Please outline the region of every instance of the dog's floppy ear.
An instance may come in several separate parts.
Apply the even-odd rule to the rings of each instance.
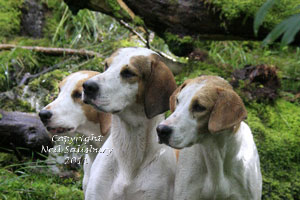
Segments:
[[[98,112],[98,118],[100,126],[101,135],[105,136],[109,131],[111,127],[111,115],[110,113]]]
[[[145,88],[144,103],[145,111],[147,118],[151,118],[155,116],[168,110],[169,108],[169,99],[171,95],[176,88],[176,83],[173,75],[169,68],[161,61],[159,60],[158,56],[150,56],[151,62],[151,73],[149,78],[146,83]]]
[[[239,123],[247,117],[247,112],[243,103],[241,99],[234,91],[218,88],[217,89],[218,97],[209,118],[208,129],[211,133],[215,133],[231,128],[235,125]]]

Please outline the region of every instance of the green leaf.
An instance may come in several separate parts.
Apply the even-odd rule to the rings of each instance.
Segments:
[[[267,36],[263,41],[263,45],[265,45],[273,42],[277,39],[283,34],[284,34],[281,41],[281,45],[286,45],[292,42],[293,42],[295,36],[300,29],[300,13],[298,14],[296,14],[283,21],[279,24],[275,26],[275,27]]]
[[[255,16],[253,27],[255,36],[257,36],[258,32],[258,30],[264,19],[268,11],[277,1],[278,0],[267,0],[260,8],[257,12]]]
[[[281,45],[286,45],[294,41],[296,34],[299,32],[300,28],[300,13],[295,15],[287,19],[288,29],[285,31],[281,41]]]

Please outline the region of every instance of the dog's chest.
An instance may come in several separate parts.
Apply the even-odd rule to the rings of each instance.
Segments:
[[[204,164],[206,159],[203,155],[199,154],[200,148],[198,145],[194,145],[194,146],[190,148],[184,149],[180,153],[180,157],[178,165],[178,169],[176,173],[175,186],[175,193],[174,200],[182,200],[186,199],[190,200],[207,199],[211,200],[214,199],[239,199],[239,194],[243,189],[237,178],[236,180],[237,174],[226,171],[228,170],[220,169],[219,171],[212,165],[208,166]]]

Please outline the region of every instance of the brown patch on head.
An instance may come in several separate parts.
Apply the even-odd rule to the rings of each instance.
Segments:
[[[76,73],[87,74],[88,76],[89,77],[80,80],[77,82],[71,94],[72,99],[76,102],[79,103],[83,103],[81,99],[81,97],[83,89],[82,84],[87,80],[94,76],[99,74],[99,72],[91,71],[81,71]]]
[[[208,133],[206,132],[214,133],[229,129],[234,129],[247,115],[247,113],[243,103],[239,96],[234,92],[231,85],[225,80],[219,77],[215,76],[201,76],[194,79],[186,80],[173,94],[170,99],[170,106],[173,113],[176,107],[176,99],[180,91],[185,87],[192,84],[204,84],[204,86],[196,92],[191,100],[189,107],[189,111],[193,118],[197,119],[198,129],[199,133]]]
[[[84,104],[81,98],[81,96],[83,89],[82,84],[87,80],[94,76],[99,74],[99,72],[91,71],[80,71],[79,73],[87,74],[89,76],[79,81],[78,81],[75,86],[71,94],[71,96],[74,101],[75,102],[80,104],[81,105],[85,115],[89,121],[96,123],[99,123],[101,132],[102,135],[106,135],[108,132],[110,128],[111,122],[111,115],[106,113],[100,112],[95,109],[90,105],[86,104]]]
[[[147,80],[151,73],[151,60],[148,58],[150,57],[142,56],[135,56],[131,58],[129,62],[129,67],[134,68],[138,71],[138,90],[137,99],[137,103],[143,104],[144,102],[145,94],[144,96],[145,90],[145,84]]]
[[[171,112],[174,112],[176,107],[177,96],[180,91],[190,82],[193,80],[191,79],[184,81],[184,83],[177,88],[172,94],[169,99],[169,103]]]

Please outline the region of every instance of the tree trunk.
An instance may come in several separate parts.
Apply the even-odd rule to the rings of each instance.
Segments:
[[[218,40],[262,40],[268,34],[270,30],[261,27],[257,37],[254,36],[253,25],[253,18],[249,17],[241,16],[237,19],[232,21],[225,21],[226,27],[222,26],[224,23],[224,19],[220,20],[220,11],[214,11],[213,6],[206,2],[209,1],[191,0],[136,0],[87,0],[79,4],[77,0],[64,0],[69,6],[72,11],[76,13],[80,9],[84,8],[105,13],[114,17],[121,18],[128,21],[131,17],[122,17],[126,14],[121,15],[125,11],[129,12],[133,21],[136,21],[136,15],[140,16],[143,19],[146,26],[155,32],[165,40],[169,45],[171,50],[176,54],[180,56],[187,56],[193,49],[193,39]],[[191,36],[191,40],[179,41],[181,42],[176,41],[176,37],[183,38],[183,36]],[[295,40],[295,43],[300,44],[300,35],[298,34]],[[117,6],[113,7],[111,2],[115,2]],[[170,38],[170,33],[175,35],[175,39],[171,34]]]
[[[38,117],[34,114],[25,113],[19,112],[6,112],[0,109],[0,138],[1,136],[0,145],[0,151],[9,152],[14,152],[20,159],[23,155],[28,156],[32,156],[36,158],[45,158],[40,155],[43,144],[44,147],[48,146],[49,148],[53,147],[52,141],[47,132],[44,126]]]

